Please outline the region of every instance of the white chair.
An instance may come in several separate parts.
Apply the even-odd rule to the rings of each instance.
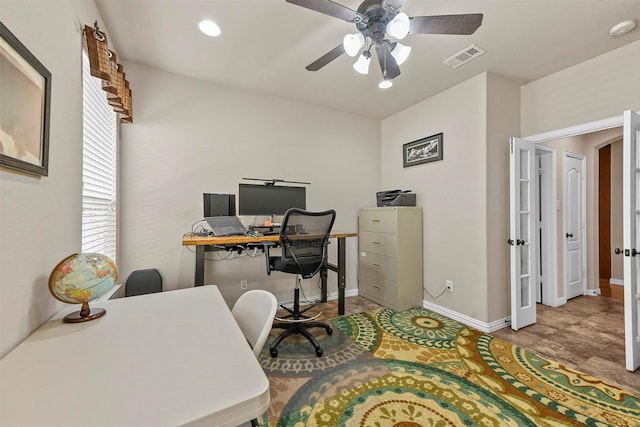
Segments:
[[[251,290],[240,296],[234,305],[232,312],[235,319],[252,349],[257,359],[266,341],[273,324],[273,320],[277,310],[278,304],[276,297],[270,292],[263,290]],[[252,419],[249,425],[255,427],[259,425],[257,419]]]
[[[234,305],[232,313],[236,321],[244,334],[256,357],[258,357],[268,337],[278,305],[276,297],[270,292],[263,290],[251,290],[240,296]]]

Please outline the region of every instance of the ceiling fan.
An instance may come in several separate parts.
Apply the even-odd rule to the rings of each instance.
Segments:
[[[313,10],[355,24],[358,32],[354,34],[346,34],[342,43],[307,66],[307,70],[315,72],[345,53],[353,58],[368,43],[368,48],[364,49],[353,67],[358,73],[367,74],[371,57],[371,49],[375,48],[384,80],[378,85],[382,88],[391,87],[393,79],[400,75],[399,65],[403,63],[409,55],[411,48],[392,39],[401,40],[408,34],[440,34],[469,35],[474,33],[481,24],[483,17],[482,13],[449,15],[409,17],[399,10],[406,0],[364,0],[356,11],[330,0],[286,0],[287,2]]]

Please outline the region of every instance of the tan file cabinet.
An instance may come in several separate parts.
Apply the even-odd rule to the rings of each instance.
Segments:
[[[422,207],[381,207],[360,209],[358,238],[359,242],[359,294],[375,302],[396,310],[402,310],[413,307],[422,307],[423,295],[423,276]]]

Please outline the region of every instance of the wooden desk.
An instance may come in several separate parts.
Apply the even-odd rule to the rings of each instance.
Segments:
[[[269,382],[216,286],[204,286],[154,294],[111,300],[93,305],[104,307],[108,311],[104,317],[84,323],[66,324],[60,319],[68,312],[77,310],[78,306],[70,306],[46,323],[0,361],[0,426],[124,427],[139,426],[236,426],[263,414],[270,404]]]
[[[182,246],[196,246],[195,273],[194,286],[200,286],[204,284],[204,268],[205,250],[207,246],[218,246],[220,247],[253,243],[259,243],[264,241],[279,242],[279,235],[270,235],[257,237],[239,236],[197,236],[185,235],[182,241]],[[329,263],[327,268],[337,273],[338,289],[338,313],[342,316],[345,312],[346,265],[346,238],[358,236],[356,232],[347,232],[333,231],[329,237],[338,239],[337,265]],[[320,272],[322,285],[321,292],[321,302],[327,302],[327,270]]]

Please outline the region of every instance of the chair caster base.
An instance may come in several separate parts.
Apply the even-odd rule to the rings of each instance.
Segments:
[[[278,350],[276,349],[270,349],[270,354],[272,358],[278,357],[277,356],[278,354]]]

